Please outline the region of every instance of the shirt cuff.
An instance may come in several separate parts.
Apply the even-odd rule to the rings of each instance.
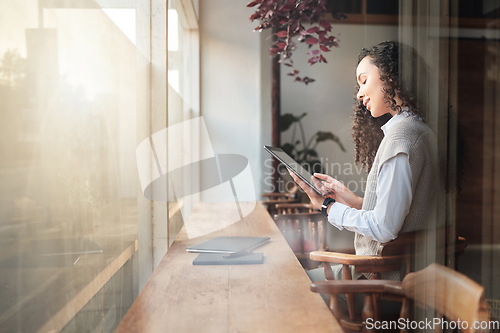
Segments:
[[[330,206],[330,208],[328,216],[328,222],[334,226],[341,230],[343,229],[342,225],[343,217],[345,212],[349,207],[341,203],[337,202],[336,202]]]

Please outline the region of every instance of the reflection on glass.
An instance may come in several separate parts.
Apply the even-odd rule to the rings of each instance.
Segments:
[[[181,4],[177,1],[168,1],[168,34],[167,38],[168,44],[168,122],[169,126],[185,123],[198,115],[193,102],[193,98],[198,84],[194,78],[196,58],[195,43],[194,36],[196,27],[188,26]],[[200,136],[194,131],[187,128],[179,132],[176,138],[167,142],[168,165],[178,164],[181,160],[186,166],[192,159],[196,160],[200,159],[199,144],[195,138]],[[169,184],[170,194],[168,201],[169,215],[169,244],[171,244],[199,198],[199,194],[187,197],[180,195],[173,186],[173,180]],[[184,170],[177,174],[175,181],[176,187],[189,188],[198,188],[199,170],[194,169]]]
[[[168,9],[168,51],[178,51],[179,49],[179,31],[178,26],[179,22],[178,18],[178,14],[176,9]]]
[[[178,95],[180,92],[180,85],[179,70],[168,70],[168,83],[175,91]]]
[[[134,9],[104,12],[96,3],[86,8],[72,8],[73,1],[52,1],[20,0],[0,3],[2,15],[0,34],[0,109],[3,118],[0,127],[0,294],[0,330],[33,332],[39,330],[79,330],[81,323],[89,330],[106,316],[105,326],[114,327],[132,298],[132,274],[120,275],[135,252],[137,233],[137,179],[135,166],[136,114],[136,53],[134,43]],[[95,299],[104,284],[116,273],[122,277],[115,285],[123,293],[108,297],[108,306],[94,306]],[[81,311],[87,303],[94,311]]]

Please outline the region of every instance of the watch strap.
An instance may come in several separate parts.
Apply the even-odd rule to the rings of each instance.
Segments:
[[[326,198],[323,202],[321,211],[323,215],[328,216],[327,208],[331,203],[335,203],[336,201],[332,198]]]

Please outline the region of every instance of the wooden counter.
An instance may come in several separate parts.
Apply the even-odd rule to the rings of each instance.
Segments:
[[[116,332],[295,332],[343,332],[338,323],[319,295],[310,291],[310,281],[301,266],[264,207],[258,204],[253,212],[244,219],[217,232],[189,240],[184,230],[181,231],[154,273],[118,327]],[[197,254],[185,252],[186,247],[219,235],[238,236],[270,236],[272,240],[255,251],[264,253],[264,263],[256,265],[201,266],[191,265]],[[224,218],[225,204],[200,203],[192,213],[190,220],[206,223],[219,222]]]

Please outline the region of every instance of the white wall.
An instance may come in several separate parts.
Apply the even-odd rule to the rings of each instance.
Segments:
[[[307,46],[300,44],[293,55],[294,63],[301,75],[313,77],[316,81],[306,86],[302,83],[294,82],[286,73],[282,65],[282,73],[281,112],[299,115],[305,112],[309,113],[303,120],[307,139],[318,131],[330,131],[339,136],[347,151],[343,153],[334,142],[329,141],[320,144],[317,148],[319,154],[325,161],[326,172],[344,182],[359,195],[363,195],[366,177],[365,172],[353,165],[354,147],[351,135],[351,116],[353,112],[355,81],[355,72],[358,54],[362,47],[369,47],[385,40],[398,40],[398,26],[387,26],[373,25],[367,26],[334,24],[333,30],[339,37],[341,45],[325,55],[328,62],[310,66],[307,62]],[[282,134],[281,144],[291,141],[291,130]]]
[[[250,161],[255,186],[255,190],[248,188],[247,195],[239,196],[239,200],[255,200],[255,194],[259,198],[261,193],[262,155],[262,142],[270,140],[262,139],[263,135],[270,136],[270,122],[262,123],[262,113],[269,114],[271,110],[264,107],[271,104],[262,101],[269,97],[262,98],[262,94],[270,89],[269,85],[270,77],[262,82],[261,69],[261,41],[262,35],[252,30],[258,24],[250,22],[249,18],[253,12],[244,2],[229,0],[200,1],[199,8],[200,30],[201,92],[201,113],[205,120],[213,147],[216,154],[224,154],[231,153],[244,155]],[[265,57],[263,61],[271,61]]]
[[[257,23],[248,20],[254,10],[245,7],[245,3],[228,0],[200,1],[201,85],[201,111],[207,125],[215,153],[238,153],[248,157],[252,169],[257,199],[264,190],[270,190],[264,183],[264,173],[269,171],[264,162],[268,156],[262,149],[262,145],[271,143],[270,125],[271,120],[270,79],[269,32],[260,33],[252,32]],[[307,112],[308,116],[303,120],[307,138],[317,131],[331,131],[340,137],[347,151],[342,153],[333,142],[320,143],[317,150],[326,163],[326,172],[345,182],[357,194],[362,195],[366,178],[365,172],[353,164],[354,149],[351,137],[351,121],[357,56],[361,48],[371,46],[381,41],[399,38],[397,26],[374,25],[370,26],[336,24],[333,29],[340,37],[340,47],[325,55],[329,63],[310,66],[307,62],[307,48],[300,44],[293,56],[294,61],[301,74],[312,77],[317,81],[308,85],[294,82],[286,75],[288,67],[282,66],[281,112],[297,114]],[[291,131],[282,134],[282,144],[290,140]]]

